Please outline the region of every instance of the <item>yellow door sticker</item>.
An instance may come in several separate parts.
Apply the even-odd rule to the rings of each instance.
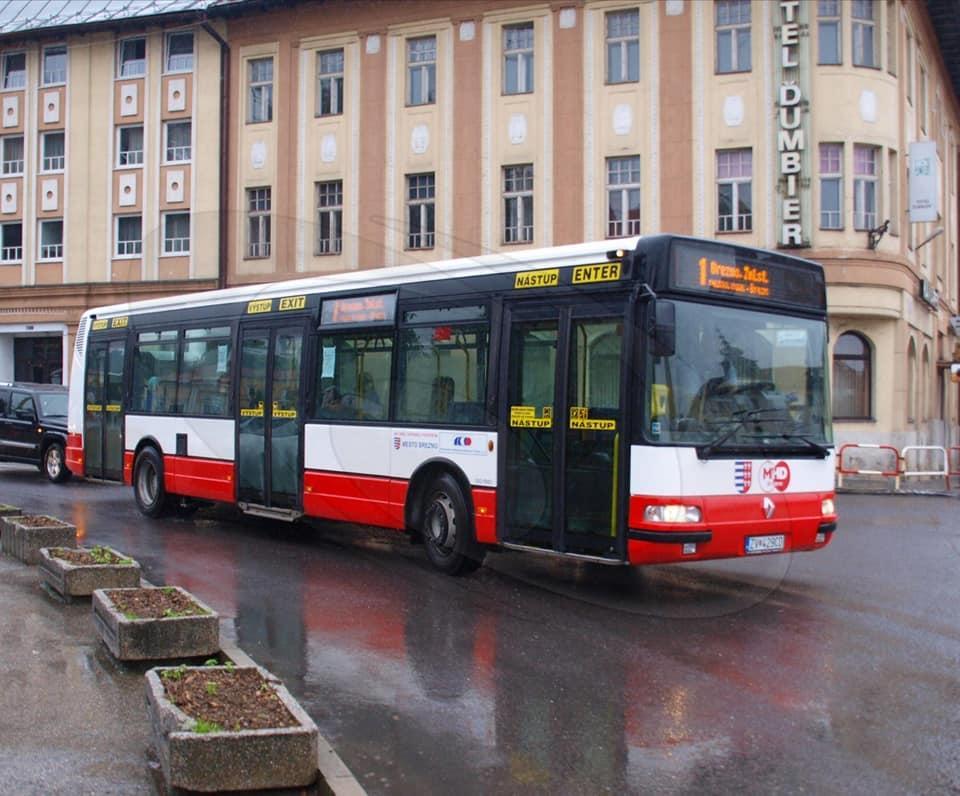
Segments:
[[[556,287],[559,283],[559,269],[545,269],[547,270],[527,271],[515,274],[515,289],[526,288],[541,288]]]
[[[544,407],[545,410],[549,409],[551,413],[539,418],[536,415],[536,408],[532,406],[511,406],[510,411],[510,426],[516,428],[552,428],[552,407]]]
[[[128,328],[128,316],[122,316],[120,317],[116,317],[111,320],[111,328]]]
[[[570,418],[570,428],[576,430],[607,431],[616,431],[616,420],[610,419],[578,419]]]
[[[621,275],[621,263],[605,263],[601,264],[578,266],[573,269],[572,284],[582,284],[615,281],[619,280]]]
[[[570,406],[570,420],[579,419],[586,419],[589,415],[589,411],[587,407],[575,406]]]
[[[118,413],[122,411],[122,406],[119,404],[107,404],[105,408],[107,412]]]
[[[268,299],[266,300],[256,300],[248,302],[247,310],[247,314],[258,314],[271,312],[273,307],[273,299]]]
[[[102,404],[86,404],[86,412],[102,412]]]
[[[94,320],[91,326],[91,331],[100,331],[108,328],[109,322],[107,319],[101,319],[97,320]]]
[[[241,408],[240,413],[240,417],[263,417],[264,413],[263,406],[256,408]]]
[[[292,296],[281,298],[279,304],[279,311],[286,311],[301,310],[305,308],[306,302],[306,295],[300,295],[298,296]]]

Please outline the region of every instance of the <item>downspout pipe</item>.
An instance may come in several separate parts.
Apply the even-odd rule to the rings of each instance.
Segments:
[[[206,20],[199,25],[220,45],[220,112],[219,116],[220,132],[219,174],[220,178],[219,203],[219,254],[217,286],[220,290],[227,286],[227,237],[228,233],[229,149],[228,121],[229,101],[229,64],[230,48],[228,43]]]

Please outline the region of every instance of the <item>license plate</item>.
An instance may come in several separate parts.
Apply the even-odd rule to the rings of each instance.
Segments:
[[[746,553],[750,554],[783,551],[785,547],[785,534],[779,534],[777,535],[753,536],[746,537]]]

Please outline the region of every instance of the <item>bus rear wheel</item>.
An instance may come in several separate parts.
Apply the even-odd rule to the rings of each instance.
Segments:
[[[454,575],[466,574],[480,568],[486,551],[475,542],[469,514],[461,488],[455,479],[447,473],[437,478],[427,491],[423,509],[422,536],[428,558],[436,568],[447,574]]]
[[[168,497],[163,484],[163,469],[162,460],[158,452],[152,447],[146,447],[138,454],[134,464],[133,483],[135,500],[139,509],[144,515],[154,518],[162,516],[167,509]]]

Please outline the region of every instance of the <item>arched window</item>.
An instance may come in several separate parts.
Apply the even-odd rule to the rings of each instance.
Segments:
[[[863,336],[855,332],[846,332],[839,337],[834,348],[833,363],[833,410],[834,420],[859,420],[871,418],[872,398],[871,394],[872,376],[872,356],[869,344]]]
[[[926,421],[932,416],[930,395],[931,393],[931,367],[929,349],[925,343],[922,352],[922,365],[920,391],[920,419]]]
[[[915,341],[911,337],[908,347],[907,399],[907,422],[912,423],[916,422],[917,416],[917,357]]]

